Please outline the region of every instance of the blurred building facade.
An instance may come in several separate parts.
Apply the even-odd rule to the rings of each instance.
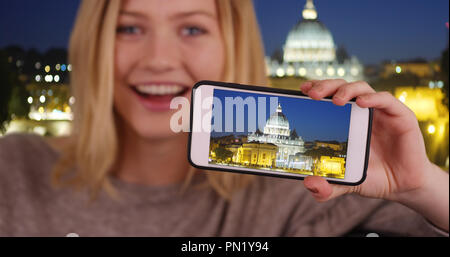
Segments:
[[[425,142],[428,156],[431,161],[441,166],[446,166],[448,169],[449,155],[449,111],[447,106],[443,104],[443,101],[446,96],[439,87],[435,86],[437,84],[442,85],[438,82],[430,81],[430,82],[428,87],[412,87],[408,86],[400,87],[396,87],[394,91],[394,95],[414,112],[418,120]]]
[[[439,63],[435,61],[429,62],[425,60],[421,59],[417,59],[415,60],[397,62],[393,61],[388,63],[383,63],[383,72],[379,75],[383,78],[387,78],[396,74],[403,73],[409,73],[414,75],[420,78],[428,78],[433,77],[440,72],[440,67]]]

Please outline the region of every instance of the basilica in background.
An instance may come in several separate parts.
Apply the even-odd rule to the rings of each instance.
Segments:
[[[341,78],[347,81],[363,80],[363,67],[355,56],[349,57],[339,61],[336,54],[337,49],[331,33],[322,22],[318,20],[318,15],[312,0],[307,0],[306,4],[302,13],[303,19],[298,22],[288,34],[283,50],[283,59],[281,63],[277,60],[266,57],[266,63],[268,75],[272,77],[303,77],[309,79],[322,79]]]

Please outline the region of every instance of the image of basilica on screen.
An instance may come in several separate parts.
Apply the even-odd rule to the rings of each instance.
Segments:
[[[209,153],[209,163],[213,164],[260,169],[309,175],[325,176],[335,178],[344,178],[347,146],[347,142],[327,141],[322,141],[316,140],[308,142],[304,141],[301,135],[301,131],[291,128],[287,117],[283,114],[281,104],[279,104],[275,112],[271,114],[262,130],[258,129],[254,132],[246,134],[231,134],[211,137]]]

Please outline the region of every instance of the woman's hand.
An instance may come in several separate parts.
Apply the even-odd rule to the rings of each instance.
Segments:
[[[385,92],[376,92],[365,82],[361,81],[349,83],[343,80],[337,80],[309,81],[302,84],[301,89],[303,93],[317,100],[327,96],[331,96],[335,105],[345,105],[351,98],[356,98],[356,104],[361,107],[374,108],[369,160],[366,180],[358,186],[346,186],[330,184],[322,177],[312,176],[305,178],[304,183],[305,187],[312,192],[312,196],[319,202],[323,202],[347,193],[356,193],[362,196],[397,201],[406,205],[416,210],[439,226],[448,231],[448,196],[449,192],[448,175],[428,160],[423,139],[415,114],[406,106],[389,93]]]

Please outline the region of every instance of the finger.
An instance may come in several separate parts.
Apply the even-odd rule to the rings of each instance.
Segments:
[[[379,92],[377,93],[371,93],[358,96],[356,101],[357,105],[363,108],[376,108],[381,110],[390,115],[397,116],[403,116],[406,114],[410,114],[413,112],[409,108],[391,94],[387,92]]]
[[[307,81],[303,82],[300,86],[300,91],[301,89],[302,93],[307,94],[307,93],[312,87],[314,82],[318,81],[316,80],[309,80],[311,81]]]
[[[307,93],[312,99],[319,100],[327,96],[333,95],[336,91],[338,88],[347,83],[345,80],[341,79],[331,79],[329,80],[322,80],[313,82],[312,85],[311,89]]]
[[[338,88],[336,92],[333,96],[333,103],[337,105],[344,105],[349,101],[354,98],[360,95],[371,93],[375,93],[376,92],[367,82],[363,81],[358,81],[354,82],[345,84]]]
[[[345,194],[354,192],[355,191],[354,187],[337,185],[332,185],[327,182],[323,177],[315,176],[309,176],[304,179],[304,185],[312,194],[316,201],[320,202],[324,202]]]

